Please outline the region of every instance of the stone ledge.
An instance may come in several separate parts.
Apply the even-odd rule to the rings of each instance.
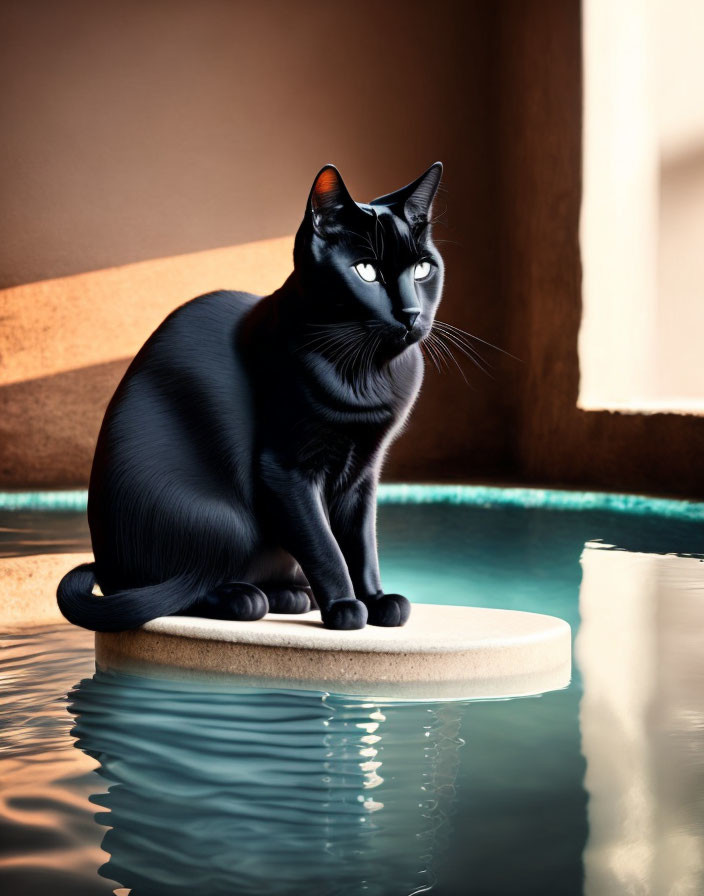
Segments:
[[[567,686],[571,671],[571,632],[568,623],[554,617],[517,611],[415,604],[409,622],[402,628],[388,629],[369,626],[361,631],[339,632],[323,629],[317,612],[294,617],[271,614],[259,622],[247,623],[184,617],[160,618],[133,632],[96,634],[96,660],[102,668],[122,668],[138,673],[177,675],[182,669],[197,675],[237,675],[252,683],[330,690],[339,693],[436,699],[502,697],[534,694]]]
[[[247,623],[174,616],[154,620],[138,631],[96,634],[96,660],[100,666],[145,671],[149,674],[199,677],[235,675],[242,681],[270,686],[313,688],[351,694],[372,694],[394,698],[426,699],[504,697],[534,694],[567,686],[571,673],[571,632],[568,623],[551,616],[507,610],[414,604],[411,618],[405,627],[388,629],[369,626],[361,631],[339,632],[323,629],[318,612],[296,617],[272,614],[257,622]],[[0,562],[0,586],[3,596],[0,623],[7,627],[63,622],[54,597],[59,579],[70,569],[93,558],[87,552],[3,558]]]

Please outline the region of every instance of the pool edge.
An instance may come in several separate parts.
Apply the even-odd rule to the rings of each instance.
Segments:
[[[566,511],[604,511],[633,515],[655,515],[683,520],[704,522],[704,502],[621,493],[528,487],[457,484],[443,484],[381,483],[378,492],[379,505],[427,504],[446,504],[479,507],[511,507],[527,509],[544,509]],[[87,490],[83,489],[49,490],[0,491],[0,511],[23,511],[27,510],[77,512],[85,511],[87,504]]]

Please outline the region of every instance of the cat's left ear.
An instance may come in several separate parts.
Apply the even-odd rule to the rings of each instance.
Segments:
[[[416,180],[398,190],[372,200],[370,205],[390,207],[400,216],[405,218],[411,226],[426,224],[430,216],[433,202],[440,183],[443,171],[442,163],[438,161],[434,163]]]
[[[338,170],[333,164],[327,164],[317,174],[310,192],[307,209],[312,218],[315,229],[320,232],[330,231],[342,225],[345,217],[362,212],[350,195]]]

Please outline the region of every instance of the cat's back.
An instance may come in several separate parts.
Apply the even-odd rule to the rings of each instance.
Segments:
[[[152,334],[132,361],[108,406],[99,435],[90,480],[88,510],[94,554],[104,582],[113,590],[167,577],[179,570],[196,545],[224,556],[226,543],[246,544],[254,529],[250,511],[252,504],[252,449],[255,437],[251,395],[247,374],[238,349],[238,328],[259,297],[246,293],[220,291],[195,298],[172,312]],[[137,543],[151,546],[147,554],[133,548]],[[167,544],[162,545],[163,532],[168,532]]]
[[[173,384],[190,380],[203,383],[210,378],[217,380],[234,372],[240,373],[241,364],[238,357],[237,342],[238,329],[247,314],[262,298],[246,292],[219,290],[192,299],[171,312],[146,341],[128,368],[114,398],[124,397],[130,386],[142,380],[157,382],[161,379],[167,379]]]
[[[173,311],[152,334],[132,361],[107,408],[95,455],[92,479],[93,486],[125,469],[137,475],[140,469],[154,473],[154,457],[159,459],[158,468],[166,474],[181,469],[223,470],[223,466],[240,466],[247,454],[252,437],[251,393],[247,375],[238,347],[238,329],[246,315],[261,298],[248,293],[222,290],[197,297]]]
[[[193,298],[170,313],[144,345],[142,352],[158,353],[161,348],[172,349],[177,346],[187,353],[186,360],[200,347],[211,349],[220,353],[224,351],[229,355],[239,326],[247,313],[261,300],[261,296],[239,291],[219,290]]]

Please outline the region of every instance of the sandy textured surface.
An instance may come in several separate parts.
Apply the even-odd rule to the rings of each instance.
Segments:
[[[497,609],[415,604],[409,621],[405,626],[390,628],[371,626],[355,631],[336,631],[323,628],[318,610],[299,616],[272,614],[254,623],[176,616],[155,619],[144,626],[145,632],[223,642],[326,651],[378,652],[383,653],[448,654],[459,652],[470,652],[487,657],[489,653],[506,650],[523,651],[538,648],[552,650],[569,631],[569,626],[562,620],[547,615]]]
[[[93,561],[92,553],[64,553],[60,554],[41,554],[0,559],[0,626],[8,627],[64,621],[56,603],[56,590],[60,580],[66,572],[79,564]]]
[[[185,617],[161,618],[136,631],[96,635],[96,658],[100,665],[134,669],[158,666],[209,673],[223,673],[272,682],[310,684],[334,690],[429,696],[505,696],[534,693],[565,686],[570,679],[571,635],[569,624],[555,617],[515,611],[415,604],[408,624],[401,628],[388,629],[369,626],[361,631],[345,632],[330,631],[321,627],[318,612],[296,617],[273,615],[252,624]]]

